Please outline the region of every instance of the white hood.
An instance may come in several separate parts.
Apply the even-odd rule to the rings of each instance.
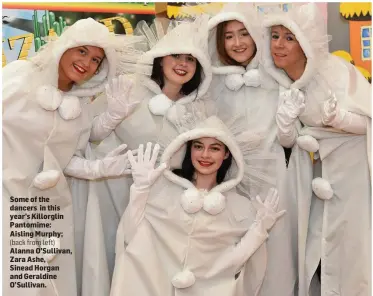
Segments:
[[[58,70],[59,62],[64,52],[69,49],[83,45],[96,46],[104,49],[105,53],[105,57],[99,69],[99,73],[93,76],[90,80],[79,85],[75,85],[68,94],[80,97],[83,96],[91,96],[104,90],[105,84],[115,76],[117,60],[115,46],[119,46],[122,44],[116,44],[117,39],[114,35],[110,33],[107,27],[97,22],[91,18],[87,18],[78,21],[64,31],[62,35],[55,40],[49,42],[38,52],[36,56],[31,59],[31,62],[37,66],[42,73],[43,83],[58,87]]]
[[[202,67],[202,81],[198,89],[198,98],[201,98],[207,91],[210,85],[212,76],[211,69],[210,58],[208,54],[207,37],[208,32],[207,27],[208,16],[203,16],[190,23],[183,23],[177,26],[161,38],[149,51],[142,55],[139,61],[139,68],[142,69],[148,65],[153,65],[154,59],[159,57],[163,57],[172,54],[191,54],[198,60]]]
[[[264,43],[261,63],[263,64],[267,72],[282,86],[288,88],[292,85],[292,87],[300,89],[306,86],[325,62],[329,54],[328,45],[329,37],[327,34],[326,24],[321,12],[318,10],[317,5],[313,3],[295,6],[288,12],[280,12],[267,15],[263,23],[264,29]],[[282,25],[289,29],[296,37],[307,59],[307,64],[303,75],[296,81],[292,84],[291,80],[284,71],[275,66],[272,58],[270,49],[271,33],[271,27],[276,25]]]
[[[232,164],[226,177],[226,180],[212,189],[211,191],[223,193],[237,186],[243,178],[244,174],[244,162],[242,153],[234,137],[221,120],[214,116],[212,116],[199,124],[193,129],[181,134],[172,141],[165,150],[161,158],[161,163],[166,162],[172,162],[172,158],[176,158],[178,162],[183,161],[186,149],[186,143],[191,140],[203,137],[212,137],[224,143],[229,149],[232,156]],[[195,187],[190,181],[178,176],[169,169],[164,172],[164,174],[169,180],[187,189]],[[181,162],[178,166],[181,167]]]
[[[262,31],[260,27],[261,22],[258,14],[251,3],[230,3],[225,5],[219,13],[210,19],[208,24],[209,34],[209,51],[213,65],[212,70],[214,74],[242,74],[246,72],[246,70],[258,68],[259,62],[259,53],[261,52],[262,38]],[[236,20],[243,23],[253,39],[257,48],[257,53],[246,69],[240,66],[228,66],[221,63],[219,59],[216,47],[216,33],[218,24],[226,21],[230,21],[232,20]]]

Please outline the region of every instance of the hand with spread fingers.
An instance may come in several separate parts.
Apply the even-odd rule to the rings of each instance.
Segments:
[[[262,224],[262,225],[268,232],[272,228],[276,221],[286,212],[285,210],[277,211],[279,202],[279,196],[277,190],[274,188],[270,188],[267,196],[264,203],[259,196],[255,197],[258,203],[257,206],[257,210],[256,221]]]
[[[129,77],[124,75],[120,75],[120,76],[113,79],[105,86],[108,104],[108,109],[107,111],[110,118],[114,121],[121,121],[133,112],[136,107],[141,101],[133,101],[133,96],[131,96],[131,91],[133,87],[134,83]]]
[[[135,186],[137,190],[148,190],[155,181],[163,172],[167,167],[166,163],[161,164],[156,168],[154,168],[159,153],[160,147],[158,144],[154,144],[154,148],[152,151],[152,143],[148,142],[144,153],[144,145],[142,143],[138,149],[137,162],[135,159],[131,151],[128,152],[128,156],[132,169],[132,174]]]

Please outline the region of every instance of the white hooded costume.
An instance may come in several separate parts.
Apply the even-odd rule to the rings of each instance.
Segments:
[[[135,76],[135,85],[130,95],[141,101],[133,113],[117,126],[113,132],[97,146],[92,149],[88,148],[87,154],[93,159],[102,156],[119,145],[125,143],[129,149],[136,149],[142,143],[151,142],[156,143],[161,135],[167,135],[167,137],[174,137],[179,135],[172,122],[175,118],[177,112],[182,109],[203,109],[205,104],[204,96],[211,82],[211,68],[207,48],[207,19],[204,17],[192,23],[184,23],[177,26],[157,41],[157,35],[147,36],[151,49],[141,56],[136,67],[138,71]],[[83,295],[92,296],[96,295],[101,296],[108,295],[115,258],[115,243],[116,233],[119,221],[129,201],[129,191],[133,179],[129,177],[121,177],[89,182],[87,194],[85,184],[75,182],[72,189],[77,196],[88,194],[88,207],[86,221],[85,242],[83,276]],[[166,56],[171,54],[191,54],[198,60],[202,67],[202,79],[198,89],[174,102],[166,97],[157,83],[150,78],[154,58]],[[105,97],[100,97],[94,101],[93,106],[100,110],[105,104]],[[176,106],[181,106],[176,112]],[[100,281],[94,282],[97,277]]]
[[[74,245],[74,228],[84,209],[79,200],[72,200],[68,184],[63,172],[73,158],[80,162],[91,133],[95,132],[96,136],[105,132],[98,122],[94,123],[89,103],[92,96],[104,90],[105,84],[115,76],[117,57],[114,47],[116,41],[105,26],[91,19],[80,20],[70,27],[56,40],[49,41],[31,61],[16,61],[3,68],[3,213],[4,257],[3,272],[4,291],[6,295],[78,295],[75,267],[77,256]],[[55,245],[42,246],[51,250],[44,256],[46,261],[38,263],[44,268],[58,269],[56,279],[35,279],[30,281],[44,284],[45,288],[9,288],[10,274],[9,269],[12,264],[19,266],[31,266],[26,262],[11,263],[9,259],[16,250],[9,250],[10,231],[32,231],[63,232],[63,236],[54,239]],[[58,89],[58,70],[61,57],[68,49],[86,45],[101,47],[106,52],[97,75],[79,85],[74,85],[70,91],[64,93]],[[46,214],[61,214],[63,218],[52,221],[51,227],[33,228],[26,223],[50,222],[50,218],[34,218],[30,215],[40,211],[39,205],[58,205],[59,211],[49,210]],[[39,236],[30,238],[32,245],[23,245],[18,249],[30,249],[33,253],[38,248],[35,244],[43,238]],[[23,215],[13,222],[25,222],[18,228],[10,227],[10,214]],[[31,202],[30,197],[43,196],[51,200],[47,203],[39,201]],[[29,198],[28,202],[10,202],[10,196]],[[10,205],[31,205],[36,207],[25,208],[10,211]],[[34,266],[28,274],[40,274]],[[72,253],[62,254],[55,250],[59,248]],[[27,254],[15,255],[27,259]],[[21,274],[19,270],[11,274]]]
[[[255,208],[250,200],[237,193],[235,188],[242,180],[246,166],[241,149],[251,149],[244,145],[247,137],[240,137],[245,142],[236,142],[236,138],[218,118],[213,116],[199,124],[194,128],[179,135],[165,149],[160,161],[162,165],[166,163],[180,167],[185,154],[186,143],[191,140],[206,137],[213,137],[224,143],[232,155],[232,164],[223,182],[213,187],[210,191],[197,189],[192,182],[175,174],[168,167],[154,184],[150,183],[146,188],[140,190],[136,181],[131,188],[130,202],[122,218],[118,228],[116,250],[116,259],[111,292],[110,296],[129,295],[151,296],[184,295],[222,295],[226,296],[241,295],[258,295],[263,279],[266,267],[266,251],[264,242],[269,235],[260,228],[262,221],[255,213]]]
[[[290,89],[300,89],[305,95],[305,111],[298,117],[305,127],[299,132],[294,132],[294,141],[299,134],[304,136],[297,139],[297,143],[309,151],[319,152],[321,162],[316,163],[314,175],[318,177],[312,181],[312,187],[316,196],[309,200],[310,193],[298,194],[298,201],[303,203],[302,207],[299,203],[299,233],[303,235],[299,240],[299,295],[319,295],[320,291],[315,293],[311,280],[321,259],[321,295],[371,295],[371,192],[370,159],[371,107],[371,86],[354,66],[329,53],[325,22],[314,3],[297,7],[287,13],[270,14],[264,24],[266,28],[265,33],[266,45],[264,49],[264,64],[268,72],[283,87],[283,91]],[[307,63],[304,72],[300,78],[293,82],[286,73],[275,66],[271,57],[270,44],[271,36],[270,27],[276,25],[283,25],[295,35],[307,59]],[[329,100],[333,93],[335,97],[339,122],[324,123]],[[317,282],[318,278],[314,277],[313,283]],[[300,164],[299,170],[303,169]]]
[[[259,295],[268,296],[274,295],[288,296],[293,295],[296,289],[297,273],[297,230],[296,226],[297,216],[295,188],[291,187],[288,182],[290,175],[286,167],[286,162],[284,150],[276,138],[277,128],[275,118],[278,102],[278,86],[274,79],[264,71],[263,66],[259,64],[263,41],[261,27],[261,20],[251,3],[229,3],[224,6],[221,12],[210,19],[209,24],[210,35],[209,40],[209,51],[211,56],[213,68],[213,78],[211,86],[212,97],[216,102],[219,117],[225,120],[233,117],[242,116],[246,118],[246,128],[253,133],[257,133],[262,140],[264,149],[270,149],[275,153],[277,161],[271,165],[262,162],[261,171],[265,170],[271,178],[260,187],[261,192],[253,192],[251,185],[247,188],[239,187],[244,195],[252,200],[256,194],[263,194],[272,186],[276,186],[280,197],[280,209],[287,209],[287,214],[274,227],[267,243],[268,257],[267,272]],[[220,61],[217,49],[217,27],[220,23],[234,20],[242,22],[255,42],[257,52],[246,68],[242,66],[225,65]],[[293,149],[288,170],[292,171],[292,158],[298,155],[298,151]]]

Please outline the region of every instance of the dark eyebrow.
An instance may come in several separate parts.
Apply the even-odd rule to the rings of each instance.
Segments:
[[[193,142],[193,144],[196,143],[203,145],[203,143],[197,140],[193,140],[192,144]]]
[[[216,146],[214,145],[221,146],[223,145],[219,143],[214,143],[212,144],[210,145],[212,146]]]
[[[104,57],[96,56],[94,57],[98,59],[101,61],[103,58]],[[88,52],[89,52],[89,49],[85,46],[81,46]]]
[[[239,32],[244,31],[249,31],[245,28],[240,29],[238,30]],[[234,32],[231,31],[227,31],[223,34],[232,33]]]

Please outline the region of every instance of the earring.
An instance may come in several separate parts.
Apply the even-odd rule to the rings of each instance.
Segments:
[[[97,75],[99,72],[99,70],[97,69],[94,74]]]

